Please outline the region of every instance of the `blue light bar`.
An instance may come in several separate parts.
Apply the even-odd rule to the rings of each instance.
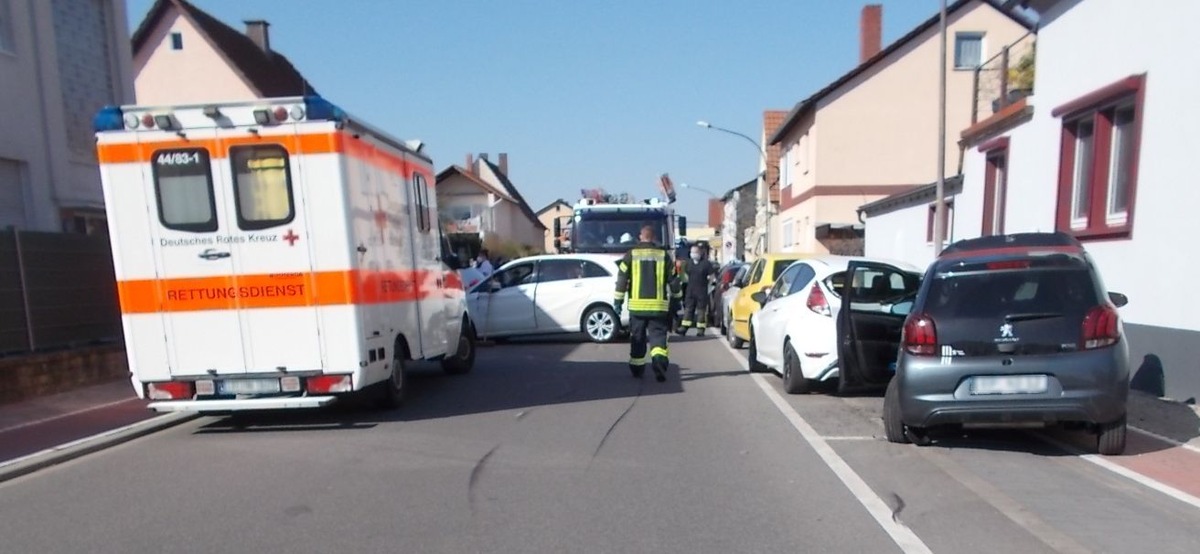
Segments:
[[[309,120],[331,120],[340,121],[346,119],[346,114],[343,110],[322,97],[313,95],[304,97],[305,107],[305,111]]]
[[[96,132],[122,130],[125,128],[122,109],[118,106],[112,105],[107,105],[100,110],[93,118],[93,127]]]

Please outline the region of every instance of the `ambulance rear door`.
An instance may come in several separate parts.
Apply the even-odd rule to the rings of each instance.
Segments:
[[[126,294],[135,301],[159,312],[163,322],[169,369],[172,376],[197,376],[215,372],[226,373],[243,371],[242,334],[234,296],[232,249],[221,240],[227,230],[223,225],[227,199],[221,166],[226,161],[214,141],[195,137],[191,142],[144,142],[139,146],[143,159],[147,159],[146,197],[152,199],[149,235],[155,267],[156,281],[126,283]]]
[[[281,136],[265,135],[258,141],[232,140],[222,141],[227,157],[223,170],[225,177],[227,243],[222,250],[229,252],[237,290],[236,304],[241,339],[236,343],[243,352],[245,372],[259,374],[324,369],[317,300],[321,292],[332,301],[344,287],[337,275],[314,273],[312,231],[306,207],[304,164],[300,163],[297,135]],[[239,129],[217,131],[221,134],[238,134]],[[326,290],[318,290],[324,282]]]

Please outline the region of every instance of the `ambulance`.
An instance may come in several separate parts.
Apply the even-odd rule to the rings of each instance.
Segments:
[[[197,105],[104,107],[93,119],[132,386],[153,410],[205,412],[322,407],[350,394],[370,398],[383,408],[398,408],[405,390],[405,369],[415,360],[440,361],[444,371],[455,375],[471,371],[475,356],[474,328],[468,314],[457,259],[450,253],[438,222],[433,165],[418,142],[402,142],[350,116],[320,96]]]

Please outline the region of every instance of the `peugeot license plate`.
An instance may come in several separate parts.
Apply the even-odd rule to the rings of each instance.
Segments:
[[[1016,375],[1012,376],[983,376],[971,378],[970,391],[972,395],[1029,394],[1045,393],[1048,389],[1048,377],[1044,375]]]
[[[223,380],[218,382],[218,393],[228,395],[247,395],[276,393],[280,392],[280,383],[278,379],[268,378],[260,379],[241,379]]]

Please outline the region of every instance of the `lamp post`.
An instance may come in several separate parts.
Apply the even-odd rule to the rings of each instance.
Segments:
[[[715,199],[721,198],[717,194],[707,189],[688,184],[689,183],[680,183],[680,187],[705,193]]]
[[[769,164],[766,150],[756,140],[742,133],[713,125],[706,121],[698,121],[696,125],[709,129],[719,131],[739,137],[752,144],[760,157],[762,165],[757,177],[757,211],[762,214],[762,221],[758,236],[763,251],[767,250],[769,243],[768,237],[770,216],[769,209],[769,194],[766,188],[766,172]]]
[[[941,254],[946,235],[946,219],[945,186],[946,128],[947,61],[947,43],[946,0],[940,0],[940,65],[939,102],[939,126],[938,159],[935,212],[933,235],[934,243],[933,247],[935,257]]]

